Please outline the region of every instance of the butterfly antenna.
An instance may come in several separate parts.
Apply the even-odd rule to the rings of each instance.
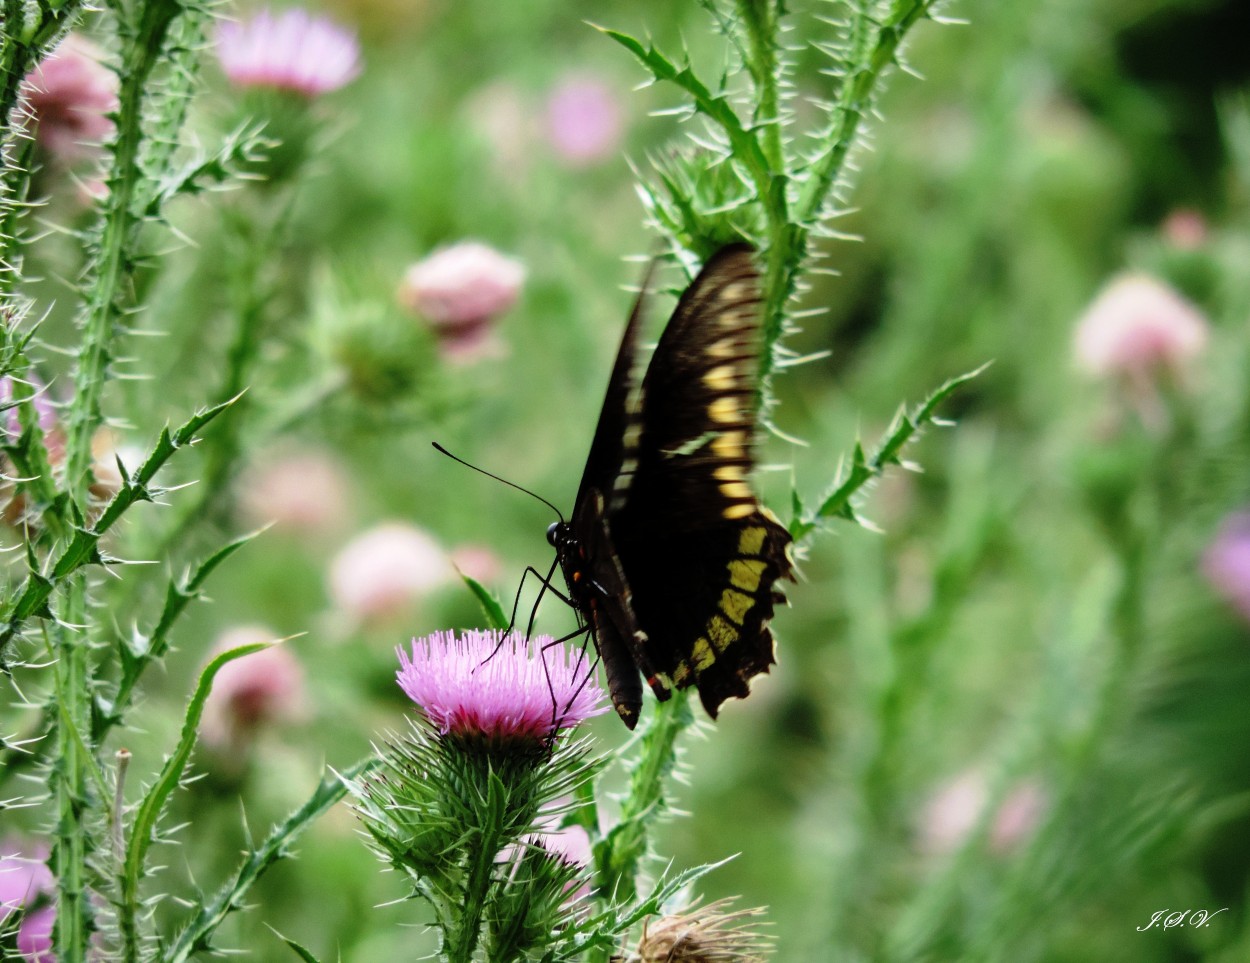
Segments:
[[[433,447],[442,454],[467,467],[533,497],[549,507],[557,516],[561,522],[565,521],[564,516],[556,506],[538,494],[517,484],[483,469],[466,461],[451,453],[437,442],[432,442]]]

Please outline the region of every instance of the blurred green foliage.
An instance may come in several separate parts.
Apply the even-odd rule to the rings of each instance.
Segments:
[[[1222,516],[1250,500],[1250,279],[1250,162],[1233,134],[1247,124],[1250,12],[1239,0],[962,0],[948,9],[968,26],[921,25],[906,60],[924,79],[896,74],[858,162],[858,184],[835,228],[860,240],[828,242],[802,307],[820,308],[788,346],[830,355],[781,376],[776,424],[806,446],[769,438],[758,488],[781,511],[792,483],[811,503],[860,434],[875,440],[899,404],[991,359],[994,366],[952,400],[959,428],[930,434],[912,454],[925,472],[891,476],[860,507],[884,535],[841,524],[814,543],[776,626],[779,665],[686,751],[685,815],[665,824],[655,849],[679,867],[741,855],[702,881],[703,892],[769,906],[779,960],[1237,961],[1250,958],[1247,867],[1250,856],[1250,630],[1203,582],[1198,563]],[[494,587],[509,598],[524,565],[547,565],[547,508],[436,455],[432,440],[563,505],[571,504],[638,269],[620,259],[651,250],[629,167],[619,155],[582,168],[561,164],[544,130],[544,98],[570,72],[596,76],[619,92],[629,156],[668,149],[685,130],[656,111],[679,104],[676,91],[647,87],[626,54],[582,22],[585,6],[552,0],[518,4],[343,0],[325,10],[362,31],[364,75],[317,105],[330,119],[297,191],[251,188],[178,207],[175,226],[189,240],[140,276],[159,338],[142,340],[129,369],[149,377],[108,387],[122,442],[139,444],[220,392],[240,305],[259,290],[266,337],[238,443],[253,473],[285,450],[315,446],[342,462],[351,491],[329,533],[266,532],[223,567],[178,633],[166,674],[149,680],[142,727],[124,740],[147,772],[174,741],[183,706],[216,636],[244,622],[268,625],[303,662],[311,706],[303,723],[264,735],[243,775],[212,767],[178,797],[179,845],[165,857],[172,892],[186,898],[219,885],[240,849],[239,807],[256,837],[312,793],[323,765],[347,766],[408,709],[393,683],[393,648],[411,636],[481,621],[471,595],[450,584],[383,624],[349,625],[326,594],[328,564],[352,533],[385,519],[408,519],[450,546],[487,545],[504,561]],[[269,926],[331,960],[417,959],[432,947],[397,876],[380,874],[350,811],[333,810],[251,894],[255,907],[230,919],[219,939],[262,960],[291,958]],[[1161,427],[1143,424],[1111,384],[1087,380],[1073,366],[1073,324],[1106,280],[1128,266],[1152,272],[1186,294],[1211,320],[1211,340]],[[475,237],[526,263],[524,297],[499,328],[507,355],[458,367],[441,361],[433,338],[393,304],[404,267],[440,245]],[[192,505],[177,551],[184,565],[255,523],[229,499],[198,501],[194,486],[135,516],[115,551],[142,559]],[[714,68],[725,55],[697,3],[595,4],[594,20],[677,49]],[[816,100],[823,90],[811,9],[795,3],[796,86]],[[380,398],[332,377],[345,352],[399,359]],[[53,234],[35,250],[49,298],[77,268],[72,247]],[[193,120],[204,131],[224,129],[240,106],[217,73]],[[1026,786],[1037,804],[1019,834],[996,837],[994,810]],[[1207,926],[1138,931],[1158,910],[1223,909]],[[1179,209],[1198,211],[1206,228],[1193,244],[1161,228]],[[174,469],[188,482],[212,470],[213,436]],[[146,604],[123,580],[110,596],[122,623]],[[70,320],[54,310],[40,337],[71,344]],[[963,830],[942,836],[940,799],[962,814]],[[540,628],[561,635],[572,616],[548,605]],[[597,720],[597,735],[611,746],[626,738],[614,719]],[[14,829],[40,826],[30,811],[5,814]],[[53,357],[45,374],[54,394],[67,382]],[[20,709],[3,707],[5,731],[18,727]],[[243,501],[254,473],[233,480]],[[382,350],[367,331],[392,332]]]

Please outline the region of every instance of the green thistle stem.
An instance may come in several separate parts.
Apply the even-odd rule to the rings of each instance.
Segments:
[[[101,234],[89,274],[92,279],[82,326],[83,335],[75,375],[75,397],[69,413],[65,478],[73,499],[83,506],[91,480],[92,440],[103,420],[101,404],[102,391],[108,379],[115,337],[118,332],[123,283],[132,271],[134,241],[139,221],[135,212],[142,172],[139,161],[143,135],[142,121],[148,77],[160,61],[170,27],[185,8],[175,0],[147,0],[141,9],[138,27],[123,53],[112,167]]]
[[[872,93],[879,83],[883,72],[897,62],[899,47],[910,29],[919,21],[929,16],[937,0],[896,0],[891,12],[876,32],[871,54],[863,56],[871,37],[862,30],[871,20],[863,11],[857,16],[850,54],[853,62],[866,65],[845,80],[840,89],[834,109],[834,118],[826,138],[828,146],[813,164],[797,204],[797,215],[807,226],[818,222],[830,191],[841,171],[850,149],[854,144],[872,98]]]
[[[600,893],[613,894],[621,902],[633,901],[638,893],[637,880],[639,865],[647,850],[647,830],[656,817],[665,809],[664,786],[676,763],[677,742],[681,734],[693,723],[694,717],[689,705],[689,690],[678,690],[668,701],[656,704],[654,712],[648,713],[646,727],[639,739],[640,752],[631,773],[628,793],[622,803],[620,821],[595,848],[596,888]]]
[[[56,958],[64,963],[80,963],[85,957],[88,942],[90,905],[86,897],[85,869],[88,855],[88,826],[84,818],[91,808],[88,791],[88,769],[91,763],[90,752],[84,737],[89,731],[90,707],[90,681],[84,641],[79,635],[86,606],[86,581],[80,576],[71,582],[67,594],[66,617],[55,629],[55,650],[57,654],[56,699],[60,707],[56,728],[57,762],[53,768],[51,781],[57,814],[56,837],[52,863],[58,889],[58,908],[54,932]]]

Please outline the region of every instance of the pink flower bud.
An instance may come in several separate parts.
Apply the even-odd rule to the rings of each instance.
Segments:
[[[462,242],[440,250],[409,268],[396,295],[402,306],[421,316],[428,322],[446,352],[459,358],[474,356],[490,343],[491,327],[496,318],[514,305],[526,275],[523,265],[485,245],[474,242]]]
[[[1207,549],[1202,560],[1202,570],[1207,580],[1218,594],[1246,620],[1250,623],[1250,511],[1242,511],[1228,516],[1221,525],[1214,540]]]
[[[1078,322],[1075,339],[1077,363],[1094,376],[1125,378],[1137,387],[1148,385],[1161,375],[1177,375],[1186,363],[1201,352],[1208,339],[1208,322],[1198,309],[1167,285],[1145,274],[1128,274],[1115,279],[1103,289]]]
[[[50,153],[68,162],[90,155],[95,147],[112,133],[113,123],[108,115],[118,108],[116,75],[101,63],[103,52],[87,39],[72,33],[24,79],[23,92],[37,122],[36,141]]]
[[[209,748],[223,753],[244,748],[250,743],[257,731],[270,724],[296,721],[302,717],[306,703],[302,668],[288,646],[278,644],[229,662],[218,671],[205,704],[200,729],[201,739]],[[226,631],[213,646],[212,657],[243,645],[276,640],[279,636],[264,626],[242,626]]]
[[[325,18],[313,16],[307,10],[292,8],[276,14],[264,9],[249,20],[223,22],[217,30],[217,55],[223,71],[234,86],[289,91],[310,99],[341,88],[360,73],[360,49],[355,34]]]
[[[385,619],[403,613],[418,599],[452,580],[454,572],[442,547],[423,530],[402,522],[393,522],[380,525],[361,534],[342,548],[332,563],[329,576],[330,594],[338,607],[358,619],[368,621]]]
[[[571,167],[584,167],[609,158],[617,152],[623,136],[622,111],[614,90],[597,77],[583,74],[574,74],[566,77],[552,90],[547,102],[547,127],[553,149],[558,157]]]

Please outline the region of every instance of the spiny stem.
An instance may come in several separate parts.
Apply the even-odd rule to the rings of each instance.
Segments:
[[[139,220],[134,213],[142,171],[138,162],[144,137],[142,123],[148,79],[160,60],[170,26],[185,9],[177,0],[150,0],[142,5],[138,30],[124,49],[112,166],[101,234],[90,270],[92,280],[82,326],[83,334],[75,375],[75,397],[70,410],[66,460],[66,483],[75,502],[85,507],[91,477],[92,439],[103,420],[101,402],[119,322],[123,282],[131,273],[134,243]]]

